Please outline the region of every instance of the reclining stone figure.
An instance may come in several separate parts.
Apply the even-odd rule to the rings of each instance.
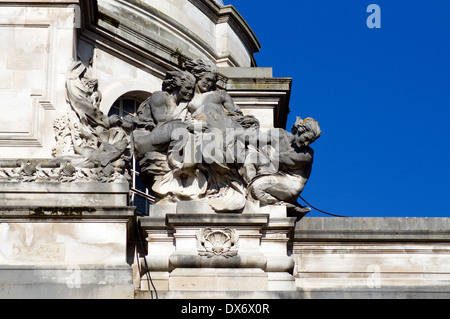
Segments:
[[[321,135],[319,124],[310,117],[304,120],[298,119],[293,128],[292,134],[282,129],[271,129],[267,137],[260,129],[258,120],[253,116],[245,115],[233,101],[229,94],[218,86],[218,70],[212,62],[199,59],[186,61],[186,71],[172,71],[167,73],[161,91],[156,92],[142,104],[133,120],[135,128],[133,132],[134,153],[141,166],[140,177],[144,184],[156,194],[157,204],[166,204],[186,200],[191,200],[207,202],[213,211],[220,213],[233,212],[241,212],[249,200],[257,202],[261,205],[286,205],[290,213],[297,216],[306,214],[310,209],[297,204],[297,198],[302,191],[310,175],[314,151],[308,146]],[[230,149],[242,155],[228,157]]]

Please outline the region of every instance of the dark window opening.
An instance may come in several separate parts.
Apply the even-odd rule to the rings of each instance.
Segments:
[[[147,189],[139,177],[140,168],[138,163],[133,156],[132,158],[130,170],[131,179],[130,192],[130,205],[137,207],[137,214],[148,216],[149,214],[150,207],[155,201],[154,195],[151,190]],[[125,95],[117,100],[112,106],[108,114],[109,116],[116,114],[123,118],[136,115],[140,105],[146,98],[141,96],[138,97]]]

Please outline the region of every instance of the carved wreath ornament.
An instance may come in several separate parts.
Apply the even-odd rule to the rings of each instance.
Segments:
[[[197,249],[200,256],[205,256],[209,258],[216,256],[221,256],[227,258],[233,257],[238,254],[239,242],[239,237],[234,230],[228,228],[221,230],[213,230],[210,228],[205,228],[197,231]]]

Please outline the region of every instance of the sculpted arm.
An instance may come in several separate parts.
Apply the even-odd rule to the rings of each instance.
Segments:
[[[225,91],[223,89],[222,94],[223,100],[223,104],[229,115],[243,115],[242,111],[241,110],[238,106],[236,106],[230,95]]]
[[[280,165],[287,166],[293,168],[306,165],[309,165],[313,163],[314,152],[312,148],[307,147],[300,149],[296,149],[292,148],[291,151],[288,151],[280,153],[280,160],[279,158]]]
[[[167,121],[166,120],[166,112],[168,105],[168,93],[164,92],[160,91],[162,92],[155,92],[151,97],[148,102],[148,107],[156,124]]]

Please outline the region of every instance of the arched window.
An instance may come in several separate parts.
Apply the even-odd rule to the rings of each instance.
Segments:
[[[133,155],[130,174],[132,178],[130,193],[130,204],[137,207],[137,213],[140,215],[149,215],[149,211],[150,205],[154,203],[154,197],[150,190],[148,190],[139,178],[140,167]],[[114,102],[108,114],[109,116],[116,114],[123,118],[128,115],[132,116],[135,115],[141,103],[148,97],[148,93],[144,92],[132,92],[124,95]]]

